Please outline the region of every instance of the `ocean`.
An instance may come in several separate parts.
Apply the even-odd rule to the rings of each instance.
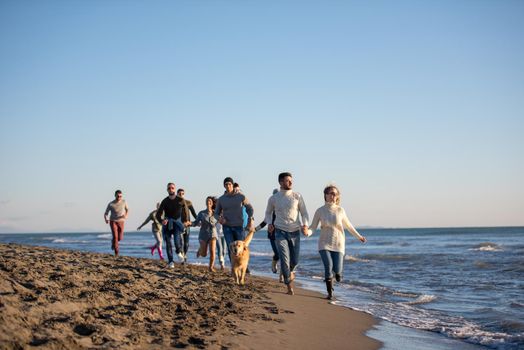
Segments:
[[[371,314],[382,322],[367,334],[383,342],[383,349],[421,350],[456,349],[496,349],[505,350],[524,349],[524,227],[494,228],[433,228],[411,229],[363,229],[359,230],[369,241],[364,245],[350,235],[346,235],[346,251],[343,280],[335,285],[336,304]],[[108,231],[95,233],[0,234],[0,243],[16,243],[103,253],[110,253],[111,235]],[[303,287],[325,293],[323,278],[323,267],[317,248],[318,232],[311,237],[301,239],[300,265],[297,271],[297,280]],[[272,252],[265,230],[256,233],[251,245],[250,268],[253,274],[279,278],[270,272]],[[151,258],[149,248],[154,242],[152,233],[143,232],[126,232],[120,249],[122,255]],[[198,228],[192,228],[188,263],[206,265],[208,258],[196,259],[195,254],[198,243]]]

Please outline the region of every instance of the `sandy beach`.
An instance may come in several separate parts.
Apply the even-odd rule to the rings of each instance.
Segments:
[[[266,349],[271,348],[292,349],[379,349],[380,343],[363,335],[376,321],[369,315],[329,304],[320,294],[297,288],[295,297],[286,295],[284,286],[273,280],[249,276],[245,287],[235,286],[227,271],[211,273],[203,266],[178,265],[173,269],[166,269],[164,261],[124,257],[116,258],[110,255],[1,243],[0,248],[0,349],[41,348],[52,349],[110,348],[131,349],[189,348],[210,349]]]

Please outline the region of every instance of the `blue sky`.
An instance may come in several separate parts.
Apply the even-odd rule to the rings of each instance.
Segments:
[[[319,1],[1,1],[0,14],[0,232],[108,231],[101,216],[115,189],[122,189],[132,211],[126,229],[135,229],[163,196],[169,180],[184,188],[197,209],[203,209],[205,196],[221,194],[223,177],[233,176],[253,203],[257,221],[263,218],[266,202],[280,171],[292,171],[296,190],[303,194],[311,216],[322,203],[323,186],[334,181],[342,191],[342,202],[355,226],[399,227],[524,225],[524,40],[524,3],[520,1],[379,1],[373,2]]]

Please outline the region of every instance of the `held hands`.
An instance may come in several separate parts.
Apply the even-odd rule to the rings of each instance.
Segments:
[[[166,219],[165,218],[162,222],[162,223],[164,226],[168,224],[168,220]]]
[[[309,237],[312,233],[309,229],[307,225],[303,225],[301,229],[302,229],[302,232],[304,236]]]
[[[273,224],[269,224],[268,227],[268,231],[269,233],[273,233],[274,232],[274,228],[275,229]]]

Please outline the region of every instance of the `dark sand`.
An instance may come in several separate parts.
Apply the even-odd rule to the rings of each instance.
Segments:
[[[331,305],[318,294],[298,289],[295,296],[284,295],[284,285],[272,280],[248,276],[246,286],[236,287],[228,272],[209,273],[204,266],[178,265],[173,269],[167,269],[165,263],[157,260],[124,257],[10,244],[0,244],[0,349],[28,349],[32,348],[53,349],[115,348],[124,349],[197,348],[206,349],[319,349],[379,349],[380,343],[362,334],[374,324],[373,318],[366,314]]]

